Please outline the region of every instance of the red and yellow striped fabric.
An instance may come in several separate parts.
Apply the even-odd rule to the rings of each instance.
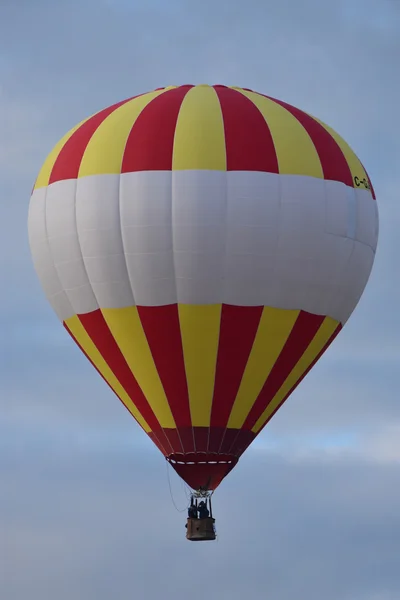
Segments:
[[[185,85],[159,89],[116,104],[81,122],[57,144],[44,163],[35,183],[30,205],[29,234],[34,263],[48,299],[70,335],[133,416],[191,488],[215,489],[334,339],[356,305],[371,272],[377,242],[378,220],[374,191],[365,169],[345,141],[328,126],[291,105],[249,90],[223,86]]]

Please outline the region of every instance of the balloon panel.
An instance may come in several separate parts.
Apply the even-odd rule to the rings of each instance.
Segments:
[[[38,176],[30,204],[29,231],[33,260],[45,293],[64,326],[111,388],[179,473],[193,487],[215,488],[337,335],[358,302],[372,269],[378,234],[378,216],[373,189],[364,168],[346,143],[332,129],[294,107],[251,91],[217,86],[183,86],[163,89],[119,103],[87,119],[65,137],[50,154]]]

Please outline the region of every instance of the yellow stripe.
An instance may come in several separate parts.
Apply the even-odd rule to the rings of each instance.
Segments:
[[[150,350],[136,307],[113,309],[101,309],[108,326],[127,363],[161,426],[165,428],[175,428],[176,425]]]
[[[284,346],[299,314],[299,310],[287,310],[268,307],[264,307],[255,339],[228,423],[229,428],[241,428],[247,417]]]
[[[148,434],[151,430],[147,423],[143,418],[122,386],[101,355],[88,334],[77,316],[76,315],[64,321],[66,325],[90,359],[106,380],[110,385],[116,394],[121,400],[132,415]]]
[[[333,129],[315,117],[311,117],[316,121],[331,135],[339,146],[346,160],[352,175],[354,187],[368,188],[368,187],[365,183],[369,184],[367,174],[359,159],[351,148],[343,138]],[[361,183],[357,185],[356,181]]]
[[[199,85],[189,90],[183,101],[179,113],[175,132],[172,170],[198,169],[226,171],[226,156],[224,128],[221,107],[216,93],[212,87]]]
[[[331,318],[326,317],[307,349],[291,372],[282,386],[254,426],[252,431],[257,434],[267,420],[282,402],[287,395],[324,347],[336,329],[339,323]]]
[[[254,103],[263,116],[268,126],[272,136],[278,161],[279,174],[294,174],[305,175],[323,179],[323,172],[320,160],[315,147],[308,133],[298,120],[288,111],[283,107],[270,99],[253,92],[237,89]]]
[[[91,175],[106,174],[120,174],[124,152],[129,134],[136,120],[144,108],[155,98],[169,89],[169,87],[164,89],[146,94],[133,99],[124,104],[112,112],[101,124],[94,133],[89,142],[83,155],[79,171],[78,177],[83,177]]]
[[[54,147],[47,157],[38,175],[37,179],[35,183],[34,190],[42,187],[46,187],[49,183],[50,176],[55,163],[62,149],[66,143],[70,138],[90,117],[81,122],[73,128],[66,134],[63,137]]]
[[[179,309],[180,325],[183,347],[185,367],[188,386],[192,425],[196,427],[209,427],[210,421],[218,347],[221,315],[221,305],[186,305],[180,304]]]

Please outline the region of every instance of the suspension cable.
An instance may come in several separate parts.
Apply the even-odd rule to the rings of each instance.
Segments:
[[[170,495],[171,497],[172,503],[177,512],[182,513],[188,510],[189,504],[189,500],[188,503],[184,509],[179,509],[176,504],[173,495],[170,478],[170,472],[168,466],[168,461],[164,461],[166,462],[167,476],[169,488]]]

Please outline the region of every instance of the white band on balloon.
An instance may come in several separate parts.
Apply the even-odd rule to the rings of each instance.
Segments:
[[[257,172],[181,171],[170,172],[157,171],[95,176],[62,181],[34,191],[30,202],[29,235],[34,264],[48,299],[61,320],[100,308],[116,308],[134,305],[156,306],[174,303],[195,304],[223,303],[246,306],[263,305],[291,309],[302,309],[311,313],[327,315],[344,323],[355,308],[370,275],[377,243],[378,229],[377,205],[368,190],[351,188],[341,183],[297,175],[281,175]]]

